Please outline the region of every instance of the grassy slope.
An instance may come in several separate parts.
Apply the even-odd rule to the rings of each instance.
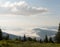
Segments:
[[[19,41],[6,40],[1,40],[3,41],[0,41],[0,47],[60,47],[60,44],[56,44],[54,43],[55,44],[51,43],[42,43],[30,41],[23,42]]]

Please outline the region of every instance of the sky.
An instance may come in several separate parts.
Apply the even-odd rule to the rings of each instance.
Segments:
[[[0,28],[10,30],[15,30],[13,31],[17,30],[18,31],[23,30],[27,30],[27,31],[32,29],[35,28],[40,27],[38,28],[43,27],[47,27],[58,26],[58,25],[60,21],[60,0],[0,0]]]

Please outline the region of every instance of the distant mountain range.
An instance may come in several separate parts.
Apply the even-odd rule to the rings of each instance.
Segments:
[[[58,32],[57,31],[51,30],[47,29],[49,30],[45,29],[36,28],[32,29],[37,33],[38,36],[39,34],[40,38],[44,38],[45,36],[46,35],[50,37],[51,35],[51,37],[56,36],[54,35]]]
[[[31,30],[34,31],[39,37],[40,35],[40,38],[44,39],[45,35],[49,36],[50,38],[50,36],[53,37],[57,32],[58,31],[51,30],[47,29],[49,30],[45,29],[35,28]],[[9,33],[9,38],[11,39],[18,38],[20,36],[12,34]],[[8,32],[3,32],[4,37],[7,33]],[[32,35],[33,35],[33,34],[32,33]]]
[[[9,34],[9,38],[11,39],[15,39],[20,37],[18,36],[13,34]],[[9,33],[4,32],[3,31],[3,36],[5,36]]]

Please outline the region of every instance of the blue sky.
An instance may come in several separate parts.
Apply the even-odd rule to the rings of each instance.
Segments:
[[[58,26],[58,25],[60,21],[60,0],[0,0],[0,24],[1,22],[0,26],[3,27],[10,27],[11,29],[12,25],[14,29],[14,27],[21,28],[27,28],[25,29],[30,28],[32,28],[44,26]],[[19,6],[18,4],[19,2]],[[14,4],[15,3],[17,4]],[[15,7],[15,5],[16,5],[16,6]],[[18,12],[18,10],[19,10],[19,11]],[[11,24],[11,22],[12,22],[12,23]]]

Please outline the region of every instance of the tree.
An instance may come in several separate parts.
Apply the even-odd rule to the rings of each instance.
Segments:
[[[2,30],[0,28],[0,40],[2,40]]]
[[[40,43],[43,43],[42,39],[40,39]]]
[[[5,39],[8,40],[9,40],[9,34],[7,34]]]
[[[19,35],[19,41],[21,41],[21,37]]]
[[[52,37],[50,37],[49,40],[50,43],[54,43],[52,39]]]
[[[19,40],[16,36],[15,40],[18,41]]]
[[[30,37],[28,37],[28,41],[32,41],[33,39]]]
[[[55,41],[58,43],[60,43],[60,25],[59,23],[58,31],[56,35],[55,36]]]
[[[46,34],[44,41],[46,43],[48,43],[48,36]]]
[[[27,39],[24,33],[23,41],[26,41]]]
[[[35,41],[37,41],[36,38],[37,37],[33,38],[33,41],[37,42]]]

